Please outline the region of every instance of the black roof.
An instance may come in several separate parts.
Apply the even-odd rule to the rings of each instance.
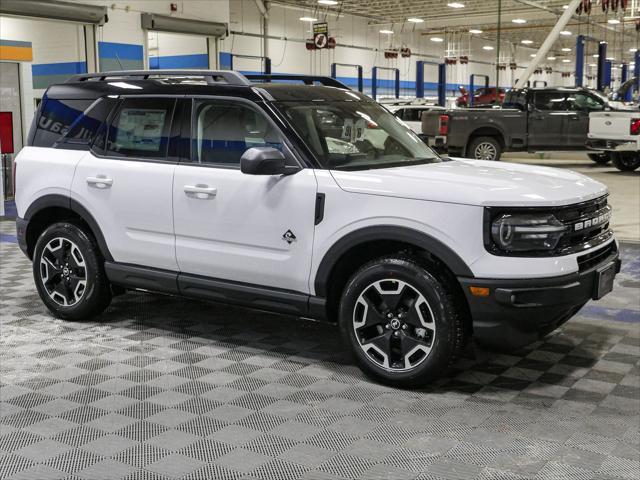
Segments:
[[[66,83],[51,85],[47,91],[48,98],[65,99],[95,99],[108,95],[167,95],[224,96],[239,97],[254,101],[373,101],[368,97],[350,89],[333,78],[297,75],[251,75],[247,78],[237,72],[225,71],[152,71],[129,71],[79,75],[71,77]],[[332,86],[315,85],[319,83]]]

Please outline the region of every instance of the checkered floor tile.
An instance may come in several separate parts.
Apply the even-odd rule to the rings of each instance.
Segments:
[[[12,241],[0,241],[0,479],[209,479],[228,480],[413,479],[638,479],[640,470],[640,246],[623,246],[624,269],[613,294],[597,304],[590,304],[560,331],[516,353],[500,354],[470,349],[444,380],[420,390],[398,390],[374,384],[361,375],[339,343],[335,327],[231,307],[143,293],[132,293],[116,298],[106,313],[94,321],[66,322],[52,318],[36,296],[29,263]],[[11,222],[0,222],[0,232],[8,239],[16,233]]]

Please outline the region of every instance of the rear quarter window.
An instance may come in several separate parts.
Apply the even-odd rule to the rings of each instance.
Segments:
[[[89,99],[83,99],[63,100],[47,98],[44,102],[40,115],[37,120],[36,130],[33,142],[33,145],[39,147],[51,147],[66,134],[71,126],[93,102],[95,100]]]

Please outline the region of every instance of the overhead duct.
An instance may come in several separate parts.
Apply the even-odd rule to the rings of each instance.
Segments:
[[[107,7],[76,3],[48,0],[2,0],[0,3],[0,14],[5,15],[40,18],[76,22],[86,24],[104,25],[108,20],[107,15]]]
[[[226,23],[201,21],[147,13],[141,13],[141,28],[151,31],[169,32],[174,33],[198,35],[213,37],[226,37],[228,34],[228,27]]]

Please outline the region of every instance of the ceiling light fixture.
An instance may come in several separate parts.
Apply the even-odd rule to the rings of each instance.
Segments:
[[[395,33],[391,30],[385,29],[383,29],[379,31],[379,33],[384,34],[391,34]]]
[[[631,48],[630,47],[629,52],[633,52],[632,53],[639,51],[638,50],[637,48]]]
[[[448,7],[456,9],[464,8],[466,6],[462,3],[456,2],[447,3]]]
[[[549,56],[548,55],[547,60],[552,61],[556,60],[556,57],[554,56]]]
[[[571,52],[571,48],[565,47],[561,49],[563,52]]]
[[[299,18],[300,21],[309,22],[315,22],[319,19],[316,18],[303,16]]]
[[[339,2],[336,0],[318,0],[317,3],[322,5],[333,6],[337,5]]]
[[[479,34],[483,33],[483,31],[478,29],[470,29],[469,32],[471,34]]]
[[[433,42],[439,43],[443,42],[443,39],[439,37],[432,37],[429,39]]]
[[[485,50],[489,51],[494,50],[494,47],[489,45],[484,45],[486,46],[481,47]]]
[[[572,34],[572,32],[567,30],[564,30],[560,32],[560,35],[567,36],[573,35]]]
[[[529,55],[531,56],[530,57],[534,58],[535,57],[538,55],[533,53]]]
[[[423,19],[415,17],[412,17],[407,19],[408,22],[417,23],[423,23],[424,21]]]
[[[563,59],[562,62],[565,63],[569,63],[572,61],[569,59]]]
[[[615,18],[613,18],[606,21],[610,24],[620,24],[620,20]]]
[[[528,22],[527,21],[526,19],[518,18],[514,18],[516,19],[512,19],[512,23],[520,24],[524,24]]]
[[[520,43],[527,45],[529,45],[533,43],[533,41],[531,40],[525,39],[520,41],[522,42]]]

